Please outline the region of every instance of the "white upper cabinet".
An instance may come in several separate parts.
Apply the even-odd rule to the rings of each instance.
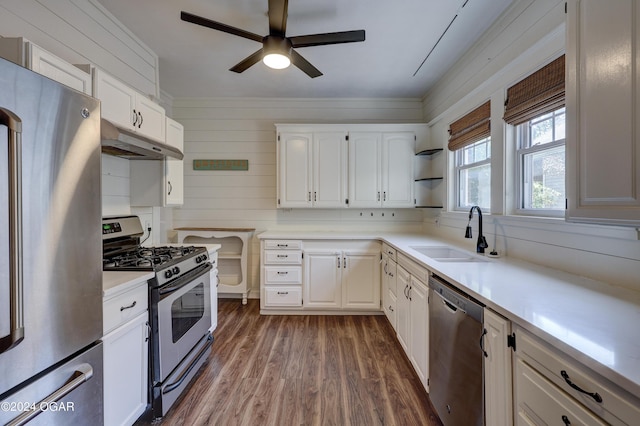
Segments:
[[[42,75],[88,95],[92,95],[91,75],[77,67],[65,61],[23,38],[19,37],[15,38],[0,38],[0,56],[17,64],[27,68]]]
[[[165,131],[165,110],[161,106],[142,95],[120,81],[101,70],[94,68],[93,85],[94,97],[101,99],[101,109],[102,117],[123,128],[139,133],[144,136],[164,143],[166,138]]]
[[[165,166],[164,206],[182,205],[184,202],[184,165],[183,160],[179,160],[174,158],[166,157],[164,160]],[[184,142],[184,130],[182,125],[174,120],[166,117],[166,144],[179,149],[182,153]]]
[[[278,207],[292,208],[307,207],[312,207],[311,194],[311,167],[312,145],[313,137],[312,133],[283,132],[278,135],[277,149],[278,153]]]
[[[130,206],[178,206],[184,204],[184,168],[183,161],[169,157],[159,160],[138,160],[130,162]],[[183,151],[183,126],[174,120],[166,117],[166,144]]]
[[[315,207],[330,208],[337,208],[346,206],[347,180],[346,172],[347,162],[347,147],[346,136],[344,132],[317,132],[313,134],[313,204]]]
[[[413,169],[415,150],[415,134],[411,132],[349,132],[349,199],[351,207],[387,207],[391,208],[414,207],[413,189],[414,175]]]
[[[349,134],[349,201],[351,207],[380,207],[382,200],[381,177],[381,133],[375,132],[353,132]]]
[[[569,0],[567,13],[566,82],[567,121],[566,132],[567,205],[566,218],[572,221],[636,226],[640,225],[640,98],[637,83],[640,78],[640,70],[637,65],[640,55],[640,1],[636,0]]]
[[[337,208],[346,206],[346,132],[308,132],[282,131],[278,130],[278,207],[287,208],[305,208],[309,207],[330,208]]]
[[[396,133],[382,133],[382,179],[383,201],[382,205],[385,207],[414,207],[414,177],[415,135],[413,132],[400,132]]]
[[[414,159],[417,134],[424,135],[427,126],[416,124],[277,124],[278,191],[277,202],[279,208],[342,208],[346,207],[369,208],[414,208]]]

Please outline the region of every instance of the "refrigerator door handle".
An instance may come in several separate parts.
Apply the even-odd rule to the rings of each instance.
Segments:
[[[9,301],[10,331],[8,335],[0,337],[0,353],[7,351],[21,342],[24,337],[24,306],[22,264],[22,232],[21,167],[21,149],[22,121],[17,115],[7,109],[0,107],[0,124],[8,127],[9,197],[8,203],[9,215],[9,261],[10,265],[9,278]]]
[[[93,369],[90,364],[83,363],[77,367],[75,371],[67,382],[60,388],[38,403],[34,405],[32,410],[26,411],[6,425],[9,426],[23,426],[45,410],[49,409],[51,405],[56,403],[81,385],[89,380],[93,377]]]

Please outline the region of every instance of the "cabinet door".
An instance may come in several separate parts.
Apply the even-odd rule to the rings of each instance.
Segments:
[[[115,78],[99,69],[94,69],[94,97],[101,101],[101,117],[106,119],[117,125],[130,130],[134,130],[133,121],[133,111],[135,107],[136,97],[136,92]]]
[[[344,251],[342,259],[342,278],[343,308],[358,309],[380,309],[380,265],[379,260],[380,252],[350,251]]]
[[[415,137],[412,132],[401,132],[399,133],[385,133],[382,137],[382,206],[394,208],[401,207],[414,207],[414,173]]]
[[[428,294],[428,289],[426,285],[412,276],[409,293],[410,315],[410,330],[409,357],[413,365],[415,370],[424,386],[427,386],[428,371],[429,337]]]
[[[398,339],[406,354],[409,353],[410,314],[409,292],[410,286],[410,275],[404,268],[399,265],[397,267],[397,289],[398,291],[396,307],[396,328]]]
[[[566,102],[567,108],[566,137],[567,201],[567,220],[639,226],[640,222],[640,98],[637,82],[640,78],[640,70],[637,66],[640,44],[640,9],[636,0],[619,0],[607,2],[596,0],[573,0],[568,2]]]
[[[38,73],[58,82],[88,95],[92,95],[92,82],[91,75],[85,72],[52,54],[29,42],[29,68]]]
[[[304,267],[303,303],[305,307],[328,308],[341,308],[341,282],[342,260],[340,251],[330,250],[319,250],[317,251],[304,251]]]
[[[348,172],[349,176],[349,206],[354,207],[380,207],[382,202],[381,179],[381,134],[369,132],[357,132],[349,134],[349,168]]]
[[[311,188],[311,167],[312,145],[312,133],[281,133],[278,137],[278,154],[279,158],[278,167],[278,207],[287,208],[312,207]]]
[[[103,337],[104,351],[104,425],[112,425],[133,424],[146,408],[147,404],[147,389],[148,343],[147,311]]]
[[[183,160],[171,158],[165,158],[165,173],[164,206],[177,205],[182,205],[184,202],[184,169]],[[166,122],[166,143],[183,151],[183,126],[179,123],[167,117]]]
[[[314,207],[327,208],[346,207],[347,181],[347,154],[346,135],[341,132],[329,132],[325,133],[313,133],[313,203]]]
[[[485,425],[508,426],[513,423],[512,404],[512,373],[511,350],[507,345],[507,337],[511,332],[511,326],[509,321],[492,311],[484,309],[484,329],[486,333],[484,337],[484,348],[486,355],[484,360],[485,380]]]
[[[156,103],[140,94],[136,93],[136,102],[134,110],[134,114],[138,115],[135,125],[137,132],[149,138],[165,143],[166,138],[165,131],[165,109]]]

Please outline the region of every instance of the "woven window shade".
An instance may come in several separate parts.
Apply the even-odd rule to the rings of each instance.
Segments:
[[[449,133],[448,150],[455,151],[490,136],[490,101],[487,102],[454,122],[450,124]]]
[[[565,106],[565,55],[562,56],[510,87],[507,91],[507,99],[505,106],[504,121],[512,125],[522,124],[536,117]]]

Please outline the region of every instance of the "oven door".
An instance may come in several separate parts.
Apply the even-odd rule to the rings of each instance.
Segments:
[[[160,373],[159,381],[163,383],[169,375],[207,333],[211,325],[210,275],[211,265],[209,264],[196,272],[188,274],[162,287],[155,289],[160,294],[157,308],[158,316],[159,373]]]

